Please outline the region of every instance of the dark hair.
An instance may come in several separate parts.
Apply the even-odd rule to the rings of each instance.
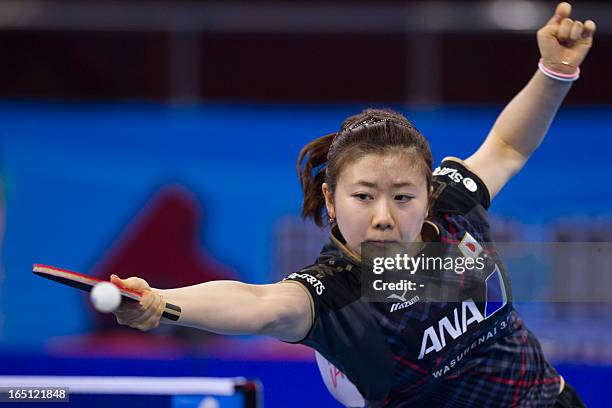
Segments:
[[[334,193],[339,175],[345,165],[369,153],[386,154],[399,148],[413,156],[425,179],[429,193],[432,180],[432,170],[433,158],[428,142],[406,117],[394,111],[385,109],[367,109],[359,114],[347,118],[343,123],[340,131],[319,138],[306,145],[299,154],[297,165],[298,174],[303,193],[302,218],[312,218],[318,226],[324,227],[323,215],[325,200],[322,191],[322,183],[328,183],[331,193]]]

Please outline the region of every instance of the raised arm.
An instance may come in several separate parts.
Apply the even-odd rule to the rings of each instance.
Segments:
[[[181,307],[181,316],[176,323],[162,318],[161,322],[170,323],[187,326],[222,334],[249,334],[266,335],[287,341],[298,341],[304,338],[312,326],[312,311],[311,300],[305,289],[295,284],[280,283],[264,285],[253,285],[235,281],[212,281],[187,287],[163,290],[150,288],[146,281],[135,277],[122,280],[113,276],[111,280],[133,289],[146,293],[140,304],[122,304],[121,308],[115,312],[118,322],[144,331],[154,328],[159,324],[165,301]]]
[[[492,199],[498,193],[508,180],[522,168],[530,156],[541,143],[561,103],[570,89],[572,82],[551,78],[538,69],[527,85],[520,91],[502,111],[484,142],[474,154],[464,161],[480,177],[488,188]],[[586,56],[592,44],[596,26],[592,20],[584,22],[570,20],[571,4],[563,2],[558,5],[554,16],[536,34],[544,68],[550,71],[569,76],[578,72],[578,68]]]

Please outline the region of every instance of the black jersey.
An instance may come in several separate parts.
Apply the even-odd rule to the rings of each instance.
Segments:
[[[538,341],[526,327],[512,305],[509,279],[491,241],[487,212],[490,200],[486,186],[460,159],[446,158],[434,172],[434,201],[426,227],[435,231],[435,240],[448,245],[449,251],[486,252],[489,268],[480,276],[440,276],[443,284],[458,285],[463,297],[452,302],[425,302],[416,297],[392,303],[364,301],[361,295],[361,270],[359,257],[345,245],[338,230],[333,230],[316,263],[288,276],[283,282],[298,282],[306,288],[312,299],[314,321],[308,334],[300,343],[314,348],[345,374],[362,394],[368,407],[551,407],[558,395],[560,378],[554,368],[545,360]],[[485,294],[478,301],[474,301],[474,291]]]

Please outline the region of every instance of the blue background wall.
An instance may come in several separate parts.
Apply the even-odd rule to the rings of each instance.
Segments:
[[[21,102],[0,103],[0,133],[7,208],[7,220],[3,251],[4,281],[0,289],[4,325],[0,331],[0,346],[7,362],[24,352],[45,354],[45,346],[53,337],[87,334],[92,326],[82,295],[32,276],[31,263],[44,263],[85,271],[92,266],[113,241],[120,230],[164,183],[179,183],[195,193],[203,205],[204,220],[200,235],[202,245],[218,260],[234,268],[245,282],[264,283],[274,280],[272,255],[274,225],[281,216],[298,214],[301,196],[295,172],[295,160],[302,146],[314,138],[337,129],[343,118],[364,108],[356,105],[313,106],[227,105],[214,104],[185,107],[145,104],[36,104]],[[531,225],[542,225],[570,217],[607,217],[611,215],[612,184],[607,179],[612,170],[610,155],[612,148],[610,108],[562,108],[545,141],[522,172],[496,198],[490,212]],[[466,157],[481,144],[500,109],[496,107],[448,108],[433,110],[413,110],[394,107],[406,113],[430,141],[435,159],[450,155]],[[568,365],[568,375],[579,380],[590,368]],[[283,381],[282,370],[260,366],[259,370],[272,370],[271,383]],[[596,378],[612,383],[611,371],[603,367]],[[313,382],[320,382],[311,361],[306,371]],[[319,389],[321,397],[327,394],[321,382]],[[244,371],[256,370],[244,363]],[[208,372],[221,375],[219,369]]]

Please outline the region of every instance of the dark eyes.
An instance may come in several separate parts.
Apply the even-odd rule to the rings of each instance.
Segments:
[[[353,194],[353,198],[354,197],[360,201],[369,201],[373,199],[373,198],[370,194],[360,193],[356,193],[358,194]],[[401,195],[395,195],[394,198],[396,201],[403,202],[407,202],[415,198],[409,195],[399,194]]]
[[[354,194],[353,197],[354,197],[361,201],[367,201],[372,199],[373,198],[371,195],[362,193],[357,193],[359,194]]]
[[[408,195],[397,195],[393,198],[396,200],[402,202],[407,202],[413,199],[413,197]]]

